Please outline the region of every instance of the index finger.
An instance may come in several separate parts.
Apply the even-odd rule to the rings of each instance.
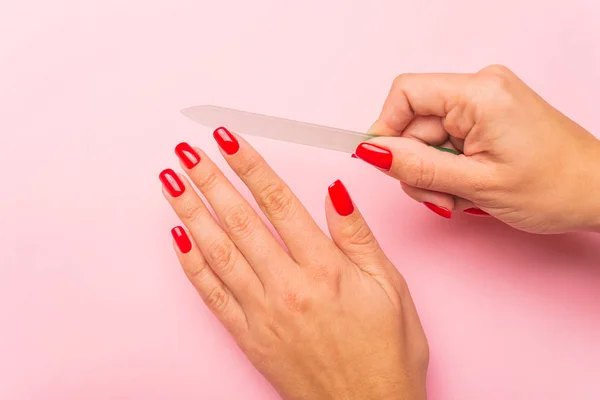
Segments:
[[[285,244],[293,258],[301,265],[309,265],[329,250],[337,249],[316,223],[292,191],[257,152],[242,138],[233,134],[223,126],[215,130],[214,135],[228,164],[250,190],[257,203]],[[227,148],[229,143],[234,144],[231,149]]]
[[[472,75],[468,74],[427,73],[423,74],[401,74],[394,81],[386,99],[379,117],[368,133],[385,136],[399,136],[417,116],[431,116],[444,117],[458,104],[467,82]]]

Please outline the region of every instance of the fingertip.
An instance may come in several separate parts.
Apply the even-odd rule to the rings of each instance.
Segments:
[[[176,145],[174,151],[179,160],[180,165],[185,169],[189,170],[195,167],[201,160],[200,156],[193,147],[186,142],[181,142]]]
[[[177,226],[171,229],[171,234],[175,243],[177,249],[183,254],[189,253],[192,248],[192,244],[189,236],[187,232],[182,226]]]
[[[240,148],[239,142],[236,136],[230,132],[227,128],[223,127],[219,127],[213,131],[213,137],[219,146],[222,151],[227,155],[232,155],[238,152]]]
[[[172,169],[168,168],[160,172],[159,176],[159,180],[161,181],[163,189],[163,193],[165,193],[165,189],[169,196],[174,198],[182,195],[185,190],[185,186],[182,180],[182,175],[178,173],[175,173]]]
[[[349,193],[346,188],[344,184],[339,179],[334,182],[328,187],[328,194],[331,202],[333,206],[337,213],[341,216],[348,216],[354,212],[354,205]]]
[[[389,171],[392,165],[393,161],[393,156],[391,151],[384,147],[368,142],[364,142],[359,144],[355,151],[356,156],[365,162],[378,168],[385,171]]]
[[[439,206],[429,202],[424,202],[423,204],[430,210],[442,217],[447,219],[451,219],[452,215],[452,211],[451,210],[441,206]]]

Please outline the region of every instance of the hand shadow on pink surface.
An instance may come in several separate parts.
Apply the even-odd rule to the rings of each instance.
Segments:
[[[543,264],[543,268],[554,268],[561,266],[568,265],[570,270],[576,270],[582,273],[591,273],[600,279],[600,235],[592,233],[574,233],[546,235],[526,233],[513,228],[493,218],[486,217],[482,218],[460,215],[453,221],[451,234],[467,239],[471,239],[484,249],[489,246],[487,254],[491,257],[502,255],[503,259],[511,255],[518,259],[527,258],[540,259],[550,261]],[[520,269],[530,267],[540,267],[542,263],[530,263],[526,265],[519,263],[506,264],[506,268],[516,267]]]
[[[600,234],[592,233],[575,233],[548,235],[526,233],[511,227],[492,217],[477,217],[458,212],[453,213],[452,219],[446,219],[436,215],[422,205],[390,189],[374,190],[386,194],[379,196],[382,202],[373,206],[367,203],[363,212],[369,215],[368,222],[378,225],[376,235],[378,239],[392,248],[398,246],[407,246],[406,251],[421,253],[424,247],[432,249],[431,257],[435,258],[439,255],[445,259],[454,256],[468,264],[475,265],[503,265],[503,268],[515,269],[532,268],[563,268],[566,264],[572,273],[587,273],[600,280]],[[465,257],[468,252],[474,254],[473,258]],[[376,221],[385,215],[386,221]],[[386,210],[398,210],[389,214]]]

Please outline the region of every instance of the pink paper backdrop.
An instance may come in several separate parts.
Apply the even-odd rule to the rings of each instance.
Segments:
[[[172,252],[169,230],[178,221],[162,197],[157,174],[162,168],[178,166],[172,147],[182,139],[202,147],[224,167],[209,132],[179,115],[181,107],[209,103],[363,131],[377,115],[393,78],[400,72],[475,71],[493,62],[509,65],[546,98],[591,131],[600,132],[597,94],[600,90],[600,8],[596,0],[410,1],[267,1],[18,0],[0,5],[0,399],[277,399],[277,395],[244,358],[222,328],[207,311],[185,279]],[[470,400],[559,399],[600,399],[600,239],[593,235],[539,237],[516,232],[490,220],[462,217],[447,222],[407,198],[394,181],[344,154],[251,138],[252,142],[290,184],[320,224],[324,225],[323,200],[328,183],[343,178],[391,258],[409,280],[432,346],[429,398]]]

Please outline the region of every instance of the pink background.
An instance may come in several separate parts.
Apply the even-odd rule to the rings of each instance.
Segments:
[[[598,97],[600,90],[600,8],[596,0],[412,1],[267,1],[18,0],[0,5],[0,399],[277,399],[277,395],[245,359],[184,278],[172,250],[169,229],[178,221],[162,197],[157,174],[162,168],[178,166],[172,147],[183,139],[203,148],[224,167],[208,131],[184,118],[180,108],[208,103],[356,130],[366,130],[377,115],[394,76],[402,72],[444,71],[473,72],[491,63],[505,63],[556,106],[593,132],[600,132]],[[461,216],[447,222],[406,197],[394,181],[347,155],[265,140],[249,139],[286,180],[324,228],[323,200],[327,185],[338,177],[344,180],[390,257],[409,280],[432,347],[429,381],[430,399],[568,399],[600,399],[600,236],[582,234],[540,238],[514,231],[494,221]]]

